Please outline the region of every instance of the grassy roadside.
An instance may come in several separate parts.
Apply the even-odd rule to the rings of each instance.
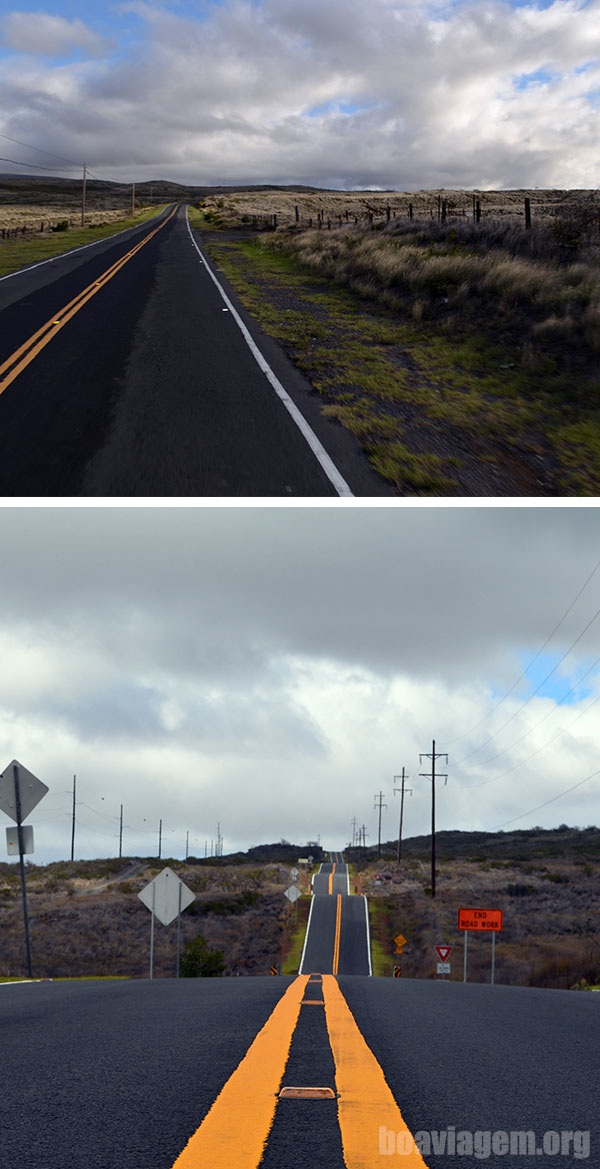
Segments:
[[[290,975],[297,974],[304,944],[311,900],[310,896],[301,898],[297,901],[298,911],[298,923],[284,944],[285,950],[281,967],[282,975]]]
[[[359,439],[374,469],[405,495],[595,495],[600,493],[600,421],[598,413],[596,290],[583,263],[564,270],[538,260],[511,257],[492,247],[477,257],[458,236],[428,243],[365,232],[271,232],[263,234],[221,232],[218,212],[190,209],[190,223],[205,232],[204,246],[236,290],[243,303],[267,334],[278,340],[321,397],[323,413],[339,421]],[[384,259],[391,248],[401,258],[402,276],[388,272]]]
[[[0,277],[41,261],[53,258],[77,248],[111,236],[149,220],[161,212],[164,207],[148,207],[133,217],[127,217],[107,224],[86,228],[70,229],[64,232],[47,233],[0,241]]]
[[[369,902],[369,916],[371,936],[371,952],[373,975],[377,977],[389,977],[393,975],[394,960],[387,951],[390,943],[387,936],[388,920],[387,910],[382,901],[370,897]]]

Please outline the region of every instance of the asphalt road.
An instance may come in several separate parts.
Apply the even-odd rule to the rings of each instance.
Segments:
[[[172,1169],[275,1006],[295,980],[276,978],[25,984],[0,986],[0,1008],[5,1068],[0,1104],[1,1125],[0,1166],[10,1169]],[[409,1129],[439,1141],[454,1132],[471,1133],[479,1153],[468,1156],[437,1152],[423,1157],[430,1169],[465,1169],[481,1162],[493,1169],[524,1169],[529,1164],[569,1166],[600,1163],[600,1107],[596,1085],[600,1002],[597,995],[445,982],[340,977],[338,984],[364,1039],[379,1063]],[[343,1151],[335,1100],[278,1100],[261,1169],[371,1169],[378,1165],[409,1165],[408,1159],[388,1149],[394,1129],[386,1126],[375,1107],[361,1160]],[[325,1008],[318,1002],[300,1008],[282,1081],[285,1086],[337,1086]],[[485,1151],[494,1134],[532,1131],[537,1147],[550,1149],[570,1131],[568,1154],[522,1156]],[[222,1167],[217,1146],[195,1163],[199,1169]],[[236,1134],[241,1154],[228,1162],[229,1169],[246,1166],[244,1129]],[[308,981],[304,997],[323,999],[322,981]],[[367,1102],[373,1085],[367,1067],[362,1081]],[[235,1102],[230,1127],[235,1128]]]
[[[222,275],[215,273],[229,298],[227,305],[196,246],[201,236],[189,230],[184,206],[126,233],[0,281],[0,423],[4,454],[0,463],[0,494],[5,497],[320,497],[393,495],[392,491],[371,469],[356,440],[338,424],[322,416],[317,393],[278,347],[249,319]],[[261,368],[238,324],[235,314],[260,352]]]
[[[371,971],[367,897],[350,894],[350,889],[347,865],[343,862],[342,854],[332,853],[330,863],[321,865],[319,872],[313,878],[313,894],[308,931],[299,973],[350,974],[368,976]]]

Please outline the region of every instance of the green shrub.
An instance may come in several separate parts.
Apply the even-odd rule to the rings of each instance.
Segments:
[[[51,232],[63,232],[69,230],[69,220],[63,220],[56,224],[51,226]]]
[[[222,951],[209,948],[205,938],[199,934],[186,945],[180,960],[180,976],[185,977],[217,977],[223,975],[225,970],[224,956]]]

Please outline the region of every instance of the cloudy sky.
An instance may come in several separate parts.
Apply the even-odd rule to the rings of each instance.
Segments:
[[[62,163],[2,138],[3,154],[18,164],[0,163],[5,172],[24,170],[24,162],[57,167],[86,162],[98,176],[124,181],[165,178],[190,183],[299,183],[336,187],[450,188],[599,187],[598,108],[600,97],[600,0],[301,0],[187,0],[80,3],[69,0],[22,6],[0,0],[0,132],[64,158]]]
[[[353,816],[376,841],[375,792],[385,794],[384,839],[396,833],[400,798],[393,795],[393,777],[406,768],[413,792],[404,809],[407,836],[429,831],[431,789],[418,756],[436,747],[448,753],[448,784],[438,786],[438,827],[492,830],[514,819],[514,827],[598,824],[600,781],[598,748],[600,708],[600,521],[597,508],[379,507],[175,507],[7,508],[0,511],[3,600],[0,619],[0,768],[16,758],[51,788],[32,815],[38,863],[70,855],[72,777],[77,774],[76,856],[117,855],[120,803],[124,805],[123,855],[153,855],[163,819],[163,856],[184,856],[188,830],[191,855],[204,855],[220,820],[226,851],[284,837],[300,844],[320,836],[324,846],[343,848],[351,837]],[[539,811],[534,809],[582,780],[581,786]]]

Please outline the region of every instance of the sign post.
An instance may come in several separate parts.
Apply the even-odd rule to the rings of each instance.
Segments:
[[[458,912],[458,928],[464,932],[464,963],[463,982],[467,983],[467,949],[468,931],[492,932],[492,951],[491,984],[494,984],[495,968],[495,934],[503,929],[503,911],[499,909],[482,909],[478,907],[460,908]]]
[[[28,977],[32,978],[32,969],[24,860],[25,853],[33,851],[32,829],[31,833],[31,847],[29,847],[29,833],[25,834],[22,822],[50,789],[15,759],[8,766],[0,776],[0,809],[17,823],[17,832],[24,919],[27,969]]]
[[[177,876],[168,866],[144,888],[137,896],[151,911],[150,972],[150,979],[153,979],[154,935],[154,924],[155,916],[163,925],[169,925],[195,899],[195,895]],[[177,974],[179,977],[179,959],[180,927],[178,919],[177,948]]]

